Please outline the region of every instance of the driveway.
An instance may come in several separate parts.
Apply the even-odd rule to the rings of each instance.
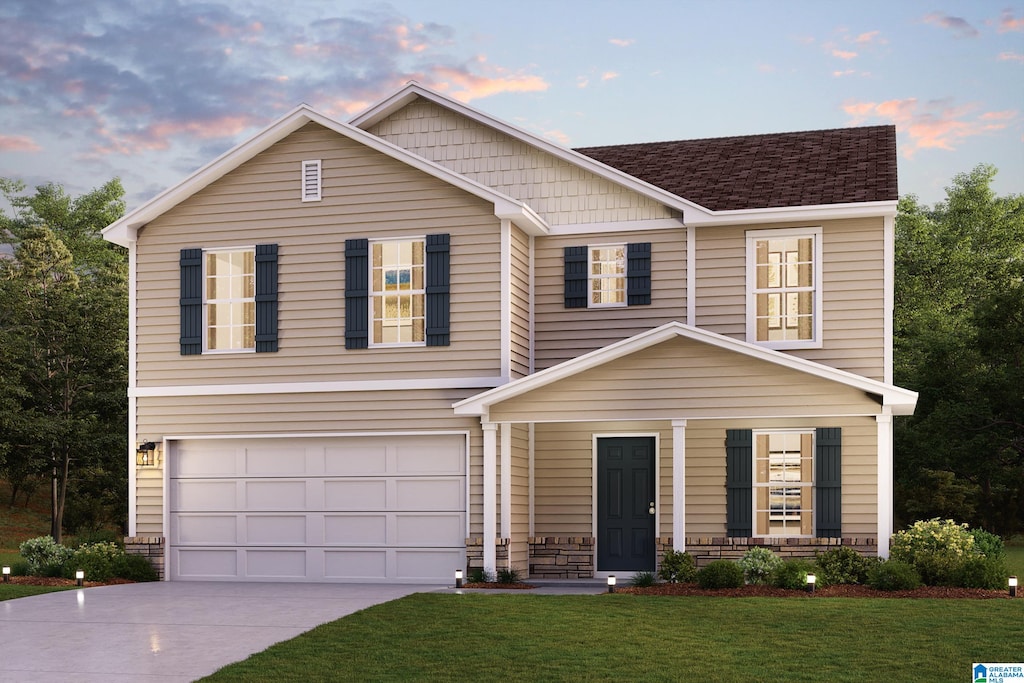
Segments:
[[[436,585],[239,583],[217,582],[152,582],[79,589],[0,602],[0,682],[154,682],[191,681],[317,626],[365,608],[413,593],[441,589]]]

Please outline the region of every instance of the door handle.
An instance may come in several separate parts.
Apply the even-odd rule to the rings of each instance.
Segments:
[[[656,513],[654,500],[649,503],[649,509],[648,511],[650,515],[654,515]]]

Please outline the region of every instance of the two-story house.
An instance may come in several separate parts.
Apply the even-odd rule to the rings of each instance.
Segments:
[[[105,237],[130,251],[130,548],[166,563],[166,578],[283,581],[451,581],[455,569],[516,567],[523,575],[577,577],[654,570],[660,552],[672,548],[714,558],[761,544],[803,555],[839,542],[886,556],[892,527],[892,418],[912,413],[917,395],[892,384],[893,230],[897,196],[895,129],[871,127],[569,150],[414,83],[344,124],[303,105],[104,230]]]

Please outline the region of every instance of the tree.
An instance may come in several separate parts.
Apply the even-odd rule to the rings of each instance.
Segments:
[[[969,173],[956,175],[947,191],[947,200],[930,209],[919,205],[912,194],[900,201],[896,227],[895,383],[921,392],[915,416],[896,422],[897,513],[905,521],[937,516],[957,518],[1005,535],[1024,527],[1024,380],[1024,195],[996,197],[990,186],[997,169],[981,164]]]
[[[20,183],[0,179],[0,187],[17,213],[13,218],[0,214],[0,225],[16,245],[14,258],[0,265],[0,401],[5,407],[0,444],[2,473],[11,481],[13,496],[33,476],[48,476],[51,481],[52,511],[51,533],[59,542],[68,512],[75,527],[123,518],[127,494],[125,469],[127,397],[127,265],[124,250],[103,241],[98,231],[124,213],[123,190],[117,179],[73,200],[58,185],[42,185],[33,196],[14,195],[24,189]]]

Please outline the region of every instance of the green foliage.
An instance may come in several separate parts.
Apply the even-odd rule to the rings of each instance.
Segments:
[[[895,463],[897,514],[902,521],[934,517],[956,517],[1007,536],[1024,527],[1024,407],[1024,363],[1020,362],[1024,352],[1024,194],[996,197],[990,186],[997,169],[982,164],[969,173],[957,175],[947,190],[947,200],[931,208],[920,206],[912,195],[900,200],[896,225],[894,338],[896,383],[921,393],[914,416],[898,420],[895,425],[896,456]]]
[[[782,563],[782,559],[777,556],[768,548],[757,546],[746,551],[738,563],[743,572],[746,584],[763,585],[768,583],[773,573]]]
[[[908,529],[894,535],[891,550],[891,558],[913,564],[925,585],[973,587],[997,587],[1005,580],[1006,572],[1002,539],[988,532],[968,529],[966,524],[958,524],[952,520],[933,519],[917,522]]]
[[[779,588],[798,590],[804,590],[807,585],[806,580],[808,573],[814,573],[814,564],[806,560],[798,559],[790,559],[781,563],[772,574],[770,580],[772,585]]]
[[[113,558],[111,565],[111,570],[112,576],[136,582],[146,582],[158,580],[158,575],[146,558],[138,555],[122,554]]]
[[[76,570],[83,570],[87,579],[93,581],[107,581],[115,576],[114,569],[114,560],[124,554],[123,550],[113,543],[105,542],[81,545],[65,563],[63,574],[65,578],[75,578]]]
[[[494,581],[493,575],[485,569],[481,568],[474,568],[469,570],[467,577],[469,583],[489,583]]]
[[[118,533],[109,529],[97,529],[78,533],[74,538],[76,548],[86,545],[101,543],[113,543],[123,550],[123,537]]]
[[[497,570],[497,583],[502,584],[515,584],[521,582],[520,571],[514,568],[510,567],[508,568],[501,568]]]
[[[658,572],[658,578],[671,583],[689,583],[695,580],[697,571],[695,561],[689,553],[669,550],[664,553]]]
[[[696,576],[697,582],[700,587],[706,589],[719,589],[738,588],[744,585],[743,571],[737,563],[727,560],[715,560],[699,570]]]
[[[1003,539],[997,535],[981,529],[970,529],[969,532],[974,538],[974,548],[975,552],[989,558],[1001,558],[1005,557],[1005,550]]]
[[[890,547],[890,553],[892,558],[914,564],[919,556],[937,553],[960,557],[973,553],[975,539],[968,529],[968,524],[960,524],[951,519],[944,520],[934,519],[917,521],[907,529],[894,534]]]
[[[631,585],[637,587],[649,587],[655,585],[657,581],[657,578],[654,572],[646,571],[634,573],[631,579]]]
[[[899,560],[890,559],[886,561],[879,562],[868,569],[867,585],[874,589],[886,591],[912,590],[921,586],[921,578],[914,566]]]
[[[851,548],[842,546],[823,552],[817,553],[815,563],[819,569],[816,574],[818,586],[824,586],[846,584],[864,584],[867,579],[867,573],[874,560],[865,557]]]
[[[30,575],[29,563],[22,558],[11,563],[11,572],[12,576],[26,576]]]
[[[1006,588],[1009,573],[1002,557],[988,557],[976,554],[963,560],[959,566],[953,585],[966,588],[997,589]]]
[[[19,550],[21,555],[27,563],[29,575],[52,576],[59,576],[64,565],[74,552],[65,546],[56,543],[51,536],[41,536],[26,541],[21,544]]]

